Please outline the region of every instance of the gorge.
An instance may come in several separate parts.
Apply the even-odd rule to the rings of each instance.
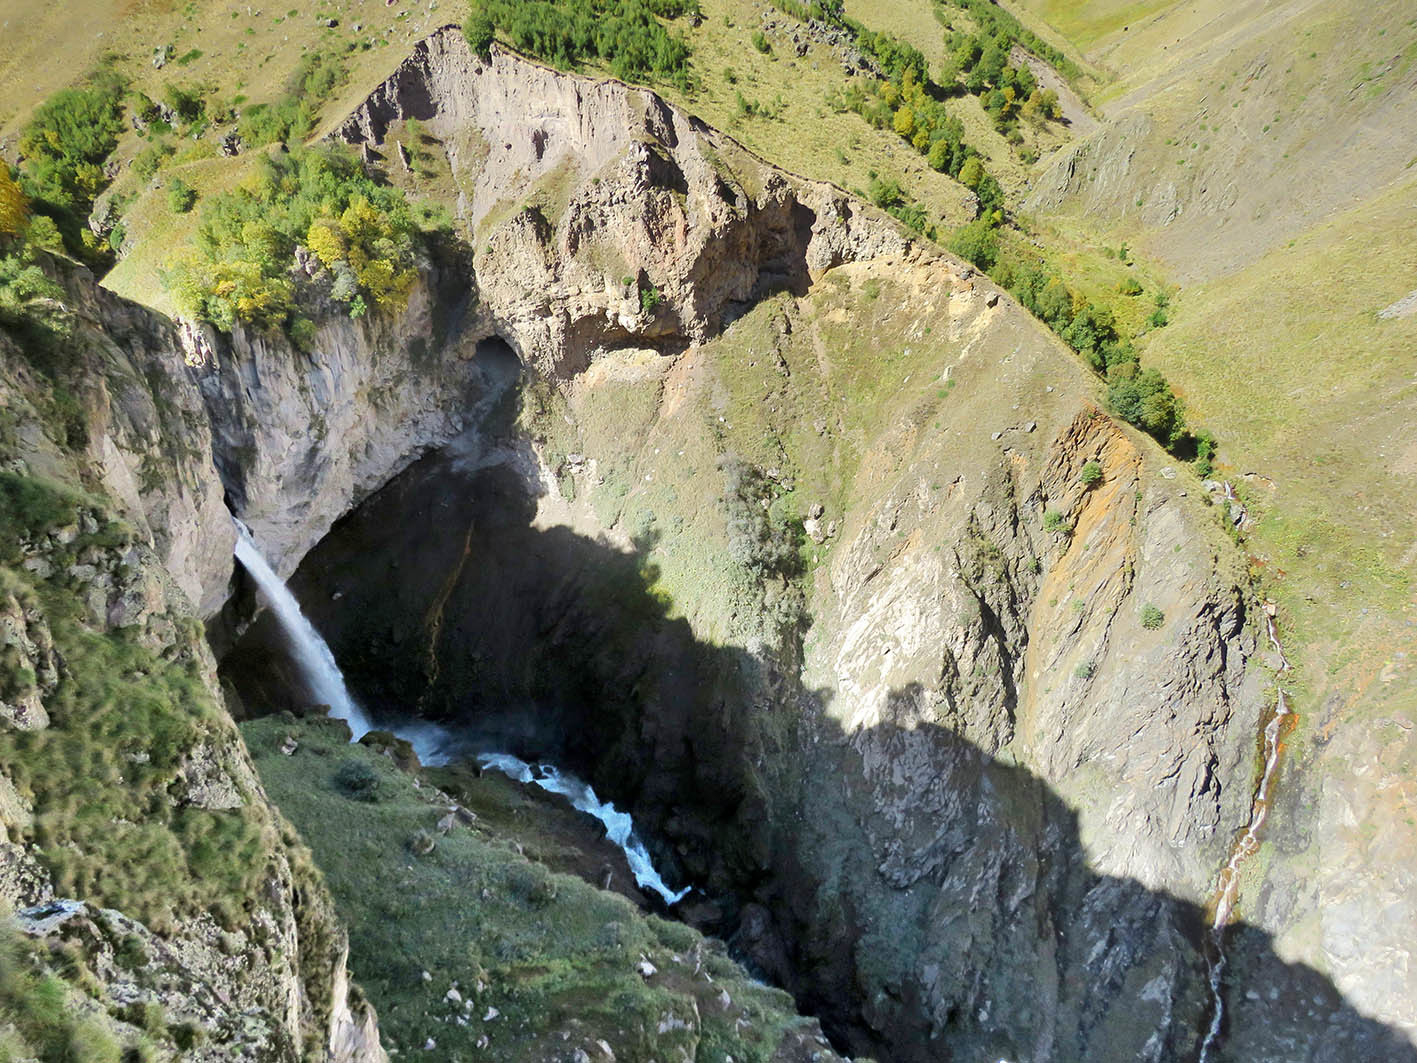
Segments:
[[[421,1053],[426,1059],[888,1061],[1417,1061],[1411,973],[1334,960],[1305,920],[1302,841],[1321,821],[1279,755],[1295,710],[1289,659],[1226,496],[1105,408],[1102,384],[1067,346],[987,276],[843,189],[782,171],[650,90],[551,69],[498,44],[481,56],[449,26],[432,32],[324,132],[374,169],[395,167],[411,122],[437,148],[455,221],[450,236],[426,242],[403,310],[353,317],[324,294],[310,297],[312,336],[173,320],[109,289],[63,256],[46,259],[69,320],[60,359],[77,397],[65,406],[22,336],[0,329],[0,640],[13,678],[0,691],[0,890],[39,969],[72,954],[89,974],[65,1003],[128,1045],[147,1035],[181,1058],[377,1062]],[[1401,951],[1403,918],[1375,892],[1353,914]],[[1263,845],[1266,816],[1287,822],[1280,841]]]

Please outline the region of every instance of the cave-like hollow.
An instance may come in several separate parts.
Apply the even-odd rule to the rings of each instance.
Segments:
[[[329,643],[354,697],[381,730],[428,719],[454,731],[465,741],[464,754],[495,750],[557,765],[590,782],[602,797],[630,810],[660,873],[674,886],[693,886],[689,898],[669,911],[647,892],[645,905],[721,938],[756,975],[789,989],[840,1046],[882,1054],[883,1045],[857,1025],[851,990],[803,975],[785,901],[791,891],[773,857],[771,798],[759,768],[785,748],[764,749],[763,715],[777,715],[801,693],[773,664],[740,648],[705,645],[656,593],[645,541],[632,549],[536,519],[543,486],[534,447],[517,430],[524,378],[512,349],[494,337],[478,347],[504,385],[461,438],[420,458],[335,523],[288,581],[304,612]],[[258,611],[254,586],[237,567],[235,593],[215,625],[221,675],[238,717],[317,709],[270,611]],[[806,951],[836,952],[837,943],[825,942]]]

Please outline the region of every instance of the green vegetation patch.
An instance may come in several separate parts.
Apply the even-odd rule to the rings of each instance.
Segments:
[[[62,89],[39,106],[20,138],[21,184],[35,211],[51,218],[63,234],[66,245],[73,254],[102,257],[102,249],[85,224],[96,196],[109,184],[103,165],[123,132],[122,81],[110,72],[100,72],[85,86]]]
[[[163,277],[185,313],[229,331],[238,320],[266,327],[289,326],[297,342],[314,327],[298,311],[299,283],[320,286],[356,318],[373,309],[392,311],[403,309],[416,278],[414,263],[420,247],[419,227],[402,191],[374,182],[347,148],[328,146],[273,155],[260,161],[254,172],[234,189],[209,198],[202,210],[192,252]],[[318,270],[307,282],[297,281],[291,271],[297,246],[307,248]]]
[[[50,872],[57,892],[122,910],[161,932],[177,913],[207,909],[228,927],[240,924],[266,872],[269,827],[262,816],[245,806],[213,812],[181,800],[189,754],[205,744],[217,748],[233,740],[223,727],[224,714],[204,680],[198,644],[203,634],[198,623],[170,616],[158,622],[170,634],[159,642],[133,627],[100,634],[86,625],[86,602],[111,583],[113,593],[132,593],[121,586],[132,575],[122,559],[133,548],[132,533],[106,517],[81,495],[40,479],[0,473],[0,549],[8,566],[22,555],[42,557],[52,572],[41,584],[31,584],[8,568],[0,570],[0,589],[46,620],[60,665],[55,688],[45,699],[51,725],[39,731],[0,730],[0,768],[35,810],[27,837]]]
[[[563,69],[573,69],[591,62],[606,62],[615,76],[628,80],[663,79],[687,89],[692,81],[689,65],[690,49],[686,42],[670,32],[661,20],[698,13],[697,0],[482,0],[473,4],[463,29],[473,49],[485,55],[498,34],[515,47]]]
[[[723,946],[680,924],[647,915],[619,894],[603,891],[528,857],[555,849],[544,815],[518,786],[493,774],[462,782],[478,818],[439,834],[435,826],[447,811],[388,758],[363,745],[349,745],[344,727],[321,718],[267,717],[241,725],[266,789],[308,842],[350,930],[352,970],[378,1011],[386,1042],[405,1052],[421,1050],[432,1037],[439,1059],[542,1059],[543,1053],[598,1052],[593,1043],[603,1038],[620,1061],[646,1061],[685,1049],[697,1059],[769,1061],[786,1032],[802,1023],[786,994],[752,982],[725,954]],[[298,748],[287,757],[280,748],[292,736]]]

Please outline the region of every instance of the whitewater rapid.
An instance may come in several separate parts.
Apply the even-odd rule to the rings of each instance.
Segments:
[[[373,729],[373,723],[349,692],[332,650],[299,608],[298,600],[261,555],[246,527],[237,520],[238,537],[234,554],[253,578],[291,644],[295,661],[318,701],[328,706],[330,716],[346,721],[355,742]],[[567,798],[577,810],[602,822],[608,838],[623,851],[638,885],[659,895],[667,905],[674,905],[689,892],[689,887],[674,892],[658,873],[643,843],[636,835],[631,816],[600,800],[588,784],[546,763],[531,765],[507,753],[475,753],[476,758],[484,767]],[[421,764],[428,767],[444,766],[469,757],[466,740],[454,730],[436,723],[410,720],[383,728],[410,743]]]

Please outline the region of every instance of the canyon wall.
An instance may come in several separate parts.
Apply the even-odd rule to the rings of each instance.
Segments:
[[[212,617],[231,593],[229,504],[283,575],[311,557],[296,586],[355,680],[396,706],[472,723],[498,706],[554,709],[538,740],[577,749],[598,788],[635,808],[677,873],[704,890],[695,921],[722,933],[853,1050],[898,1059],[1189,1059],[1212,1007],[1201,940],[1213,878],[1248,815],[1265,687],[1243,561],[1198,482],[1147,441],[1099,412],[1097,382],[1062,344],[990,283],[839,190],[781,174],[644,90],[556,73],[498,50],[484,62],[451,29],[429,38],[338,132],[376,162],[391,124],[417,117],[446,150],[473,268],[432,250],[406,313],[383,321],[325,317],[308,351],[277,336],[182,329],[72,278],[89,360],[77,418],[20,409],[44,384],[7,351],[7,468],[103,493],[129,530],[80,565],[117,550],[113,579],[172,580],[170,595],[114,589],[78,628],[129,632],[162,659],[178,658],[219,706],[210,660],[189,616]],[[313,935],[316,959],[246,986],[288,1037],[314,1030],[352,1059],[378,1057],[364,1010],[343,1006],[340,941],[318,886],[295,885],[296,844],[284,837],[222,712],[171,767],[204,802],[249,810],[274,925]],[[1285,987],[1239,1006],[1233,1060],[1409,1058],[1409,1045],[1347,1005],[1318,972],[1277,957],[1263,933],[1239,931],[1234,962],[1252,984]],[[42,608],[14,598],[35,682],[11,716],[69,727],[45,658]],[[22,563],[104,586],[45,559],[56,548],[24,538]],[[399,501],[422,456],[451,466]],[[25,862],[25,897],[44,900],[43,871]],[[231,955],[273,946],[247,937]]]

